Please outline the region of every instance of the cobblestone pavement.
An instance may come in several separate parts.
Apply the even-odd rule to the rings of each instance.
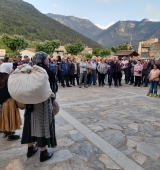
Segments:
[[[39,153],[37,153],[32,158],[27,159],[26,154],[27,146],[21,145],[19,141],[6,141],[0,133],[0,170],[30,170],[34,169],[41,170],[120,170],[160,170],[160,99],[147,97],[146,94],[148,89],[143,87],[140,88],[127,85],[124,85],[119,88],[108,88],[108,86],[103,87],[93,86],[92,87],[79,89],[78,87],[66,88],[59,88],[57,98],[62,109],[56,117],[56,130],[58,142],[57,148],[48,150],[54,151],[54,155],[53,158],[43,163],[39,163]],[[22,130],[15,132],[21,135]]]

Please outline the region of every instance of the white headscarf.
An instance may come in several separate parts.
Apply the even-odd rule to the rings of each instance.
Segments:
[[[0,66],[0,72],[3,73],[11,74],[11,73],[13,69],[13,63],[2,63]]]

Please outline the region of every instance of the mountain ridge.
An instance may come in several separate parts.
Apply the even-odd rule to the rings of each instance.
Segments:
[[[100,43],[100,44],[104,44],[109,47],[118,45],[122,43],[129,42],[132,35],[132,41],[133,47],[134,45],[137,50],[138,44],[138,42],[152,37],[156,37],[160,38],[160,22],[156,22],[150,21],[148,19],[144,19],[140,21],[129,21],[131,20],[125,21],[119,21],[105,30],[93,39],[96,41]]]
[[[48,17],[44,14],[43,14],[38,10],[31,4],[23,1],[21,0],[1,0],[0,3],[0,34],[6,33],[7,34],[12,35],[16,34],[21,35],[28,39],[28,40],[35,41],[41,41],[59,39],[63,46],[64,45],[70,43],[74,43],[77,39],[81,40],[85,45],[91,47],[95,48],[96,47],[100,47],[100,45],[92,40],[64,25],[63,25],[57,21]]]
[[[106,29],[104,30],[100,29],[100,33],[89,35],[88,31],[89,32],[92,33],[92,30],[88,28],[87,32],[86,29],[85,25],[86,24],[80,23],[84,26],[80,28],[84,30],[80,30],[80,32],[74,25],[73,20],[72,23],[73,25],[72,28],[73,29],[77,31],[82,33],[82,34],[87,36],[101,44],[102,46],[109,47],[116,46],[123,43],[130,42],[132,36],[132,40],[131,42],[132,44],[135,48],[136,50],[138,47],[138,42],[152,37],[156,37],[160,38],[160,22],[158,22],[150,21],[149,19],[145,18],[140,21],[131,20],[123,21],[120,20]],[[69,26],[70,23],[66,23],[65,20],[68,20],[66,21],[71,22],[66,18],[70,17],[69,18],[73,17],[79,19],[77,20],[81,19],[81,22],[83,21],[85,22],[86,20],[78,17],[71,16],[67,16],[55,14],[52,14],[56,19],[58,21],[65,25]],[[97,27],[94,23],[91,22],[93,25]],[[77,25],[77,21],[76,20],[75,25]],[[87,21],[88,23],[91,21],[87,20]],[[57,16],[59,17],[56,18],[56,15]]]
[[[56,14],[49,13],[47,14],[46,15],[54,19],[62,24],[63,24],[69,27],[74,30],[75,30],[83,35],[87,36],[87,37],[92,39],[103,31],[103,30],[98,27],[91,22],[90,20],[77,17],[73,16],[68,16]]]

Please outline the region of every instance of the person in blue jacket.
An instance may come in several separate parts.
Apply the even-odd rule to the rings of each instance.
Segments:
[[[56,60],[52,58],[49,64],[49,69],[55,73],[56,76],[56,69],[57,65],[55,61]]]
[[[64,80],[66,81],[66,86],[69,87],[73,87],[69,85],[69,64],[70,63],[66,62],[66,58],[64,57],[63,56],[62,61],[59,65],[59,69],[61,73],[61,82],[63,87],[65,87]]]

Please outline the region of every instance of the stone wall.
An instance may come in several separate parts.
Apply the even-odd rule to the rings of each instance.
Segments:
[[[144,48],[146,48],[150,50],[150,48],[152,45],[153,44],[158,42],[158,38],[150,38],[150,39],[139,42],[138,52],[140,56],[140,57],[144,57],[144,54],[142,54],[142,47],[144,51]],[[149,55],[148,53],[147,55]]]
[[[150,55],[150,56],[154,56],[155,58],[159,58],[160,56],[160,42],[153,44],[150,48],[150,53],[149,51]]]

